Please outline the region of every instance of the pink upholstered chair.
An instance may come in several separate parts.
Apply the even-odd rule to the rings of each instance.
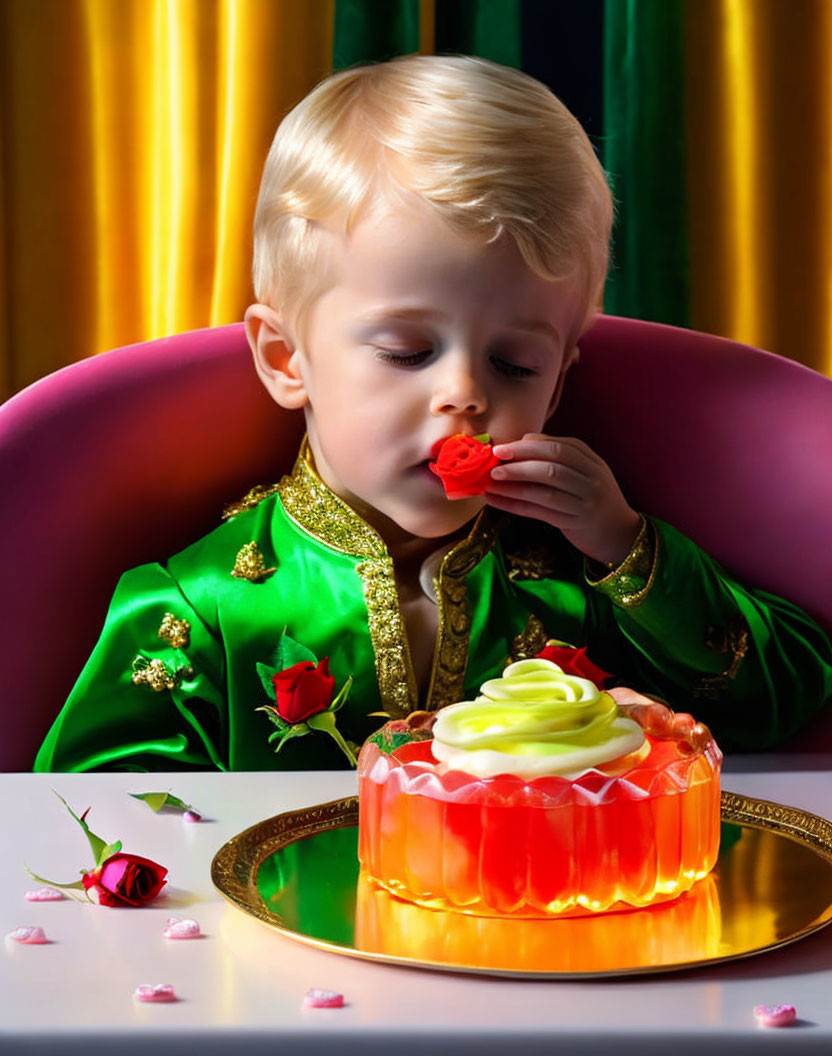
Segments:
[[[96,639],[116,580],[123,569],[170,554],[216,524],[221,508],[256,483],[275,480],[290,467],[303,426],[300,415],[280,412],[261,389],[252,369],[241,324],[139,344],[74,364],[40,381],[0,407],[0,490],[5,514],[0,556],[5,621],[0,643],[4,724],[0,745],[0,770],[27,769]],[[638,321],[603,317],[582,343],[582,360],[570,376],[554,429],[584,437],[612,466],[634,505],[673,522],[741,576],[797,602],[832,631],[832,472],[832,382],[788,361],[719,338]],[[832,748],[832,715],[821,721],[826,748]]]

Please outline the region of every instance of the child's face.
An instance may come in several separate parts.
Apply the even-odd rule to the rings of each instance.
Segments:
[[[484,245],[458,235],[425,205],[380,207],[361,219],[349,237],[332,234],[335,283],[318,299],[310,314],[306,335],[291,363],[305,390],[308,433],[319,474],[330,488],[356,508],[390,542],[399,534],[438,539],[459,529],[483,507],[483,498],[447,501],[440,480],[427,467],[436,441],[455,433],[489,434],[495,444],[540,431],[556,404],[564,371],[575,350],[564,346],[581,306],[573,283],[546,281],[528,270],[515,247],[506,241]]]

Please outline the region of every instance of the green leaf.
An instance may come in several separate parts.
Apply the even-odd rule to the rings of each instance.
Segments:
[[[171,793],[167,793],[167,798],[165,804],[166,807],[171,808],[185,812],[191,809],[191,804],[185,802]]]
[[[294,737],[303,736],[309,733],[309,728],[306,723],[292,725],[283,733],[279,742],[275,750],[276,753],[280,751],[285,743],[290,739]]]
[[[277,666],[277,671],[282,671],[300,662],[309,661],[316,665],[318,661],[316,656],[310,649],[293,639],[284,632],[281,636],[277,649],[274,655],[274,662]]]
[[[151,810],[157,813],[165,803],[168,797],[168,793],[164,792],[148,792],[146,793],[127,793],[132,797],[143,801],[149,806]]]
[[[285,721],[279,714],[276,708],[271,706],[262,706],[254,710],[265,712],[272,723],[277,726],[279,730],[283,730],[289,727],[290,724]]]
[[[327,710],[331,712],[335,712],[341,708],[346,701],[352,685],[353,678],[351,675],[341,688],[341,689],[331,703]]]
[[[272,679],[274,674],[280,669],[273,668],[257,661],[256,668],[262,684],[267,696],[270,700],[274,701],[275,697],[275,691]]]
[[[72,817],[79,823],[88,839],[96,866],[101,860],[101,852],[106,848],[106,842],[91,831],[83,818],[76,815],[62,796],[53,789],[56,795],[64,805]]]
[[[96,862],[96,868],[100,866],[105,861],[115,854],[118,854],[122,847],[122,841],[115,841],[115,842],[103,848],[100,860]]]
[[[129,793],[130,796],[137,799],[145,802],[156,814],[163,808],[167,808],[184,812],[191,809],[191,804],[187,803],[170,792],[148,792],[144,793]]]
[[[325,710],[308,717],[306,722],[311,728],[325,732],[329,732],[335,728],[335,717],[331,710]]]
[[[473,439],[481,443],[486,444],[491,442],[490,434],[486,433],[474,435]]]

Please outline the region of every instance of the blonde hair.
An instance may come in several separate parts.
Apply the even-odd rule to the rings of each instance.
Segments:
[[[612,202],[606,179],[587,135],[565,106],[541,83],[523,73],[478,58],[411,55],[377,65],[352,68],[327,78],[292,110],[277,129],[265,166],[255,215],[253,280],[257,299],[280,310],[299,327],[304,313],[329,282],[320,228],[335,225],[349,233],[363,210],[380,191],[395,186],[428,202],[452,228],[493,241],[505,235],[513,240],[526,263],[536,274],[554,280],[578,274],[583,302],[579,307],[578,331],[594,313],[607,270]]]

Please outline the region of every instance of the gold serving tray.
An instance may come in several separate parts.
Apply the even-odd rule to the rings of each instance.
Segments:
[[[359,873],[357,857],[358,799],[352,797],[284,814],[259,822],[222,846],[212,862],[212,882],[232,904],[283,935],[321,949],[362,959],[436,970],[545,979],[613,977],[702,967],[758,954],[792,943],[825,927],[832,919],[832,822],[796,808],[722,792],[722,838],[717,868],[689,892],[675,901],[643,909],[570,918],[539,920],[485,917],[418,907],[389,895]]]

